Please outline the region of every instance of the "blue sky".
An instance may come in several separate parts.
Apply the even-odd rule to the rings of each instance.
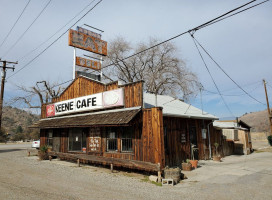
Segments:
[[[117,36],[122,36],[134,44],[142,41],[146,41],[151,37],[155,37],[162,41],[179,34],[205,22],[247,2],[243,0],[208,0],[204,1],[164,0],[151,0],[147,1],[141,0],[134,1],[130,0],[104,0],[76,25],[80,26],[85,23],[101,29],[105,31],[102,36],[103,40],[109,41]],[[272,75],[271,71],[272,63],[272,22],[272,1],[195,32],[195,36],[229,75],[256,99],[265,103],[265,97],[261,79],[265,79],[272,86]],[[52,0],[44,12],[10,53],[2,58],[5,53],[31,23],[48,1],[32,0],[25,12],[6,42],[0,49],[0,58],[19,62],[15,71],[21,68],[65,31],[72,23],[67,26],[42,47],[24,59],[20,58],[46,40],[92,1],[88,0]],[[66,34],[44,53],[27,67],[7,80],[5,94],[5,102],[9,102],[10,98],[19,95],[15,85],[33,86],[39,80],[49,80],[53,82],[62,82],[72,79],[73,48],[68,46],[68,36]],[[210,92],[204,91],[202,97],[204,110],[219,117],[228,117],[233,116],[226,108],[218,94],[213,94],[216,90],[189,35],[187,34],[172,41],[178,48],[178,56],[185,60],[189,68],[197,74],[204,88]],[[266,109],[266,106],[251,99],[239,89],[205,56],[206,61],[217,84],[234,116],[239,116],[247,112],[257,111]],[[2,41],[26,4],[29,0],[1,0],[0,15],[0,43]],[[200,94],[190,102],[195,106],[201,108]],[[272,97],[272,89],[269,85],[268,90],[270,97]],[[73,22],[85,13],[83,11]],[[8,77],[14,73],[9,70]]]

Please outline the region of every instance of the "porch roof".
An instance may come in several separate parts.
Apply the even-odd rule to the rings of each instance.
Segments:
[[[80,127],[97,126],[101,125],[105,126],[106,125],[124,125],[129,123],[136,115],[136,114],[140,112],[141,108],[142,107],[135,107],[131,108],[128,108],[118,109],[107,111],[102,111],[98,112],[81,114],[65,116],[49,118],[39,120],[39,121],[31,126],[31,128],[59,128]]]

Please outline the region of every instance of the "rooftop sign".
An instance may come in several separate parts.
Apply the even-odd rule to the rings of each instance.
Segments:
[[[107,56],[107,42],[95,37],[82,33],[81,32],[70,29],[69,34],[69,46],[72,46],[78,48],[95,53],[101,55]]]
[[[89,68],[96,70],[101,70],[101,63],[99,61],[95,61],[93,60],[87,59],[80,57],[76,57],[76,65]]]
[[[124,106],[124,99],[123,88],[119,88],[121,89],[113,90],[109,91],[81,97],[68,100],[59,102],[52,104],[46,106],[46,116],[48,117],[52,117],[76,112],[80,112],[98,109],[107,108],[111,107]]]
[[[101,34],[96,33],[87,29],[77,26],[77,31],[82,33],[96,38],[101,39]]]

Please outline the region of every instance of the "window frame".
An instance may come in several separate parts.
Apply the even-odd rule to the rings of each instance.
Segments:
[[[47,133],[47,146],[51,148],[53,147],[53,136],[54,132],[53,129],[49,129]]]
[[[108,127],[106,130],[106,152],[118,152],[118,141],[117,128],[113,127]],[[115,144],[113,145],[117,148],[113,149],[109,149],[109,141],[114,141]],[[113,138],[108,134],[111,134],[114,133],[114,137]]]
[[[133,150],[133,140],[134,130],[132,126],[128,126],[130,127],[122,127],[121,132],[120,143],[121,141],[121,152],[126,153],[131,153],[135,152]],[[126,141],[127,144],[130,143],[129,146],[132,146],[129,148],[128,146],[128,149],[124,150],[123,149],[123,141]],[[127,137],[128,135],[123,134],[127,132],[128,131],[132,131],[129,133],[129,137]],[[132,150],[129,150],[130,149]]]

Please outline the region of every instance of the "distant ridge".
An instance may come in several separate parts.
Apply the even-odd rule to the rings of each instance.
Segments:
[[[251,130],[251,132],[270,132],[270,128],[269,123],[267,110],[262,110],[264,111],[253,112],[244,114],[244,115],[239,118],[240,119],[245,122],[252,127]]]
[[[5,106],[7,107],[3,107],[2,126],[7,132],[8,133],[12,135],[14,134],[18,126],[20,126],[22,127],[24,132],[27,131],[28,127],[34,123],[35,122],[39,120],[40,116],[31,113],[21,109],[9,106]]]

